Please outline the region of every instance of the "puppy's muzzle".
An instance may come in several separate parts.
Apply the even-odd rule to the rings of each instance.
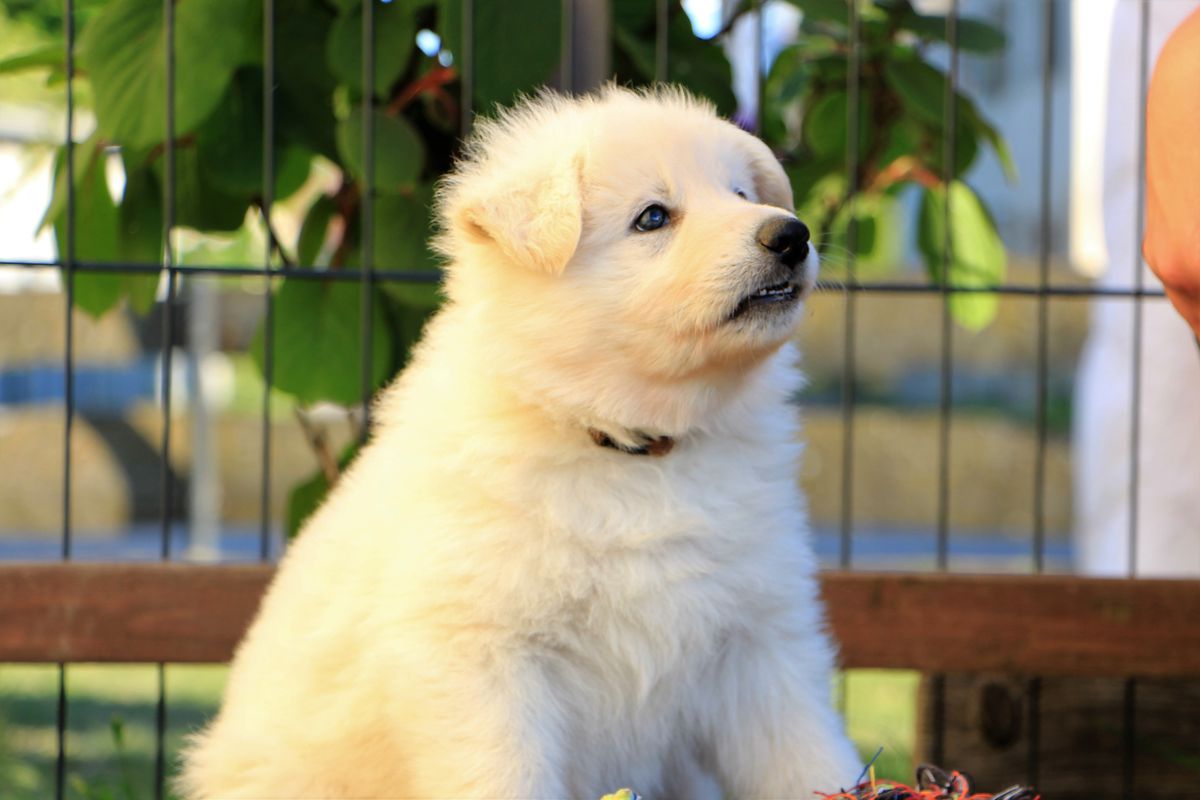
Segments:
[[[756,240],[765,249],[776,254],[780,262],[789,269],[793,269],[807,257],[809,250],[810,232],[806,225],[794,217],[779,216],[767,221],[757,231]]]

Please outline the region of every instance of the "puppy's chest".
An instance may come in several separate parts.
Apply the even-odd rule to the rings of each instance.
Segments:
[[[551,491],[542,497],[539,515],[549,529],[543,541],[551,543],[537,558],[547,592],[537,603],[548,634],[594,655],[606,651],[613,659],[644,659],[657,672],[691,649],[693,655],[719,647],[719,639],[730,630],[753,624],[752,616],[781,590],[780,552],[803,546],[798,496],[790,484],[760,475],[754,469],[716,469],[704,478],[689,470],[662,470],[609,474],[591,484],[592,491],[571,497]]]
[[[795,466],[784,459],[738,458],[738,454],[716,455],[688,451],[659,458],[631,455],[607,459],[597,468],[568,471],[540,483],[540,492],[529,497],[529,511],[563,536],[601,548],[610,546],[653,549],[657,544],[665,555],[673,545],[695,557],[697,547],[721,559],[724,544],[735,542],[747,544],[759,536],[802,524],[800,496],[794,484]]]

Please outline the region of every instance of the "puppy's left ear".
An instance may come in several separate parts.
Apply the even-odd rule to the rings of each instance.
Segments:
[[[578,247],[582,226],[581,165],[577,157],[548,168],[542,165],[494,183],[482,193],[465,198],[453,216],[453,221],[463,234],[478,242],[494,244],[509,259],[523,266],[550,274],[560,274]]]
[[[778,160],[767,145],[756,138],[748,137],[750,141],[749,148],[750,163],[757,197],[760,203],[777,207],[792,213],[795,212],[793,192],[789,179]]]

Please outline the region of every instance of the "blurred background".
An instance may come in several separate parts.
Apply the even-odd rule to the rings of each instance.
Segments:
[[[365,403],[397,371],[437,302],[438,261],[427,249],[432,191],[474,118],[543,85],[578,91],[612,78],[626,85],[679,82],[773,146],[791,176],[799,211],[821,242],[823,283],[802,324],[806,456],[798,478],[810,500],[817,550],[828,568],[1188,576],[1200,568],[1200,422],[1185,399],[1200,390],[1200,359],[1140,260],[1140,91],[1161,40],[1197,4],[1188,0],[683,0],[286,0],[74,0],[5,0],[0,9],[0,560],[273,561],[353,456],[370,423]],[[155,775],[156,703],[164,697],[167,771],[181,736],[215,708],[224,672],[218,667],[69,667],[66,797],[131,799],[163,796]],[[0,665],[0,796],[33,800],[55,795],[57,667]],[[880,770],[901,777],[947,733],[926,730],[919,675],[851,672],[837,689],[866,757],[883,747]],[[1102,685],[1060,706],[1076,774],[1103,770],[1113,737]],[[1198,777],[1200,753],[1173,723],[1153,754],[1158,772]],[[990,773],[1025,778],[1024,722],[986,745],[1004,755]],[[988,697],[1019,709],[1026,687],[997,679]],[[1099,797],[1096,781],[1066,779],[1056,797]]]

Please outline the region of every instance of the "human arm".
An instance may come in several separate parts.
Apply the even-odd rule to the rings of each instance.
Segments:
[[[1142,252],[1150,266],[1163,282],[1168,298],[1199,337],[1200,333],[1200,13],[1198,9],[1175,30],[1160,54],[1149,88],[1146,113],[1146,229]]]

